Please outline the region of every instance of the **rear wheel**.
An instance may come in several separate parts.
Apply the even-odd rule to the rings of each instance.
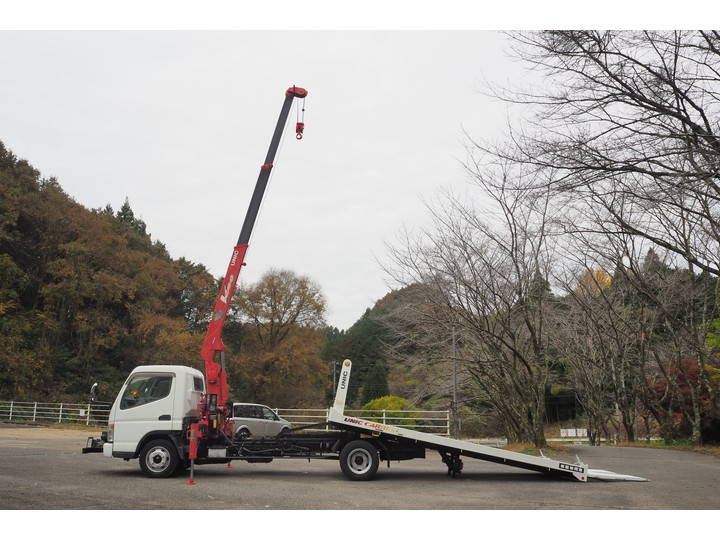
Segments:
[[[251,432],[246,428],[242,428],[236,432],[236,436],[234,436],[238,439],[246,439],[250,437],[251,436]]]
[[[342,470],[346,477],[352,480],[368,480],[373,479],[379,466],[379,457],[377,449],[370,443],[364,440],[356,440],[348,443],[342,450],[340,454],[340,465]]]
[[[151,441],[144,445],[139,457],[140,467],[142,471],[146,476],[160,478],[165,478],[171,476],[176,470],[180,461],[174,446],[170,441],[163,439],[157,439]]]

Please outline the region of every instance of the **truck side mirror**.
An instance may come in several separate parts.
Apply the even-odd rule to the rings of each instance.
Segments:
[[[90,393],[90,400],[93,401],[96,399],[96,395],[98,386],[98,383],[96,382],[91,386]]]

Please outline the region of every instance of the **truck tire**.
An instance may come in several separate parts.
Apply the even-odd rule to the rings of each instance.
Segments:
[[[340,454],[340,464],[342,471],[348,479],[357,481],[370,480],[375,476],[379,466],[379,457],[378,452],[374,445],[367,441],[363,440],[356,440],[350,442],[344,446]]]
[[[166,478],[172,475],[178,468],[180,461],[173,443],[165,439],[156,439],[150,441],[144,445],[140,453],[139,458],[140,467],[142,471],[146,476],[156,478]]]

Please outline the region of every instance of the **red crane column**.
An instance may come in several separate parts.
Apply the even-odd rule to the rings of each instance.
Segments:
[[[250,239],[272,169],[274,161],[294,98],[304,99],[308,92],[302,88],[293,86],[287,89],[281,110],[264,163],[260,166],[260,171],[238,240],[233,250],[227,270],[217,299],[200,354],[204,361],[206,378],[206,410],[203,420],[208,421],[208,413],[218,413],[219,418],[216,419],[220,425],[210,423],[211,428],[219,427],[225,431],[226,419],[229,415],[229,390],[223,358],[224,345],[222,341],[222,332],[228,309],[234,295],[240,271],[243,266]]]

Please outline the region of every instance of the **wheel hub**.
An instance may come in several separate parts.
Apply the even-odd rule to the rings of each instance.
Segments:
[[[371,469],[372,459],[369,452],[363,448],[359,448],[351,451],[348,460],[349,465],[352,471],[356,474],[365,474]]]
[[[171,458],[169,452],[164,447],[153,447],[147,454],[146,461],[147,467],[154,472],[159,473],[164,471],[167,467]]]

